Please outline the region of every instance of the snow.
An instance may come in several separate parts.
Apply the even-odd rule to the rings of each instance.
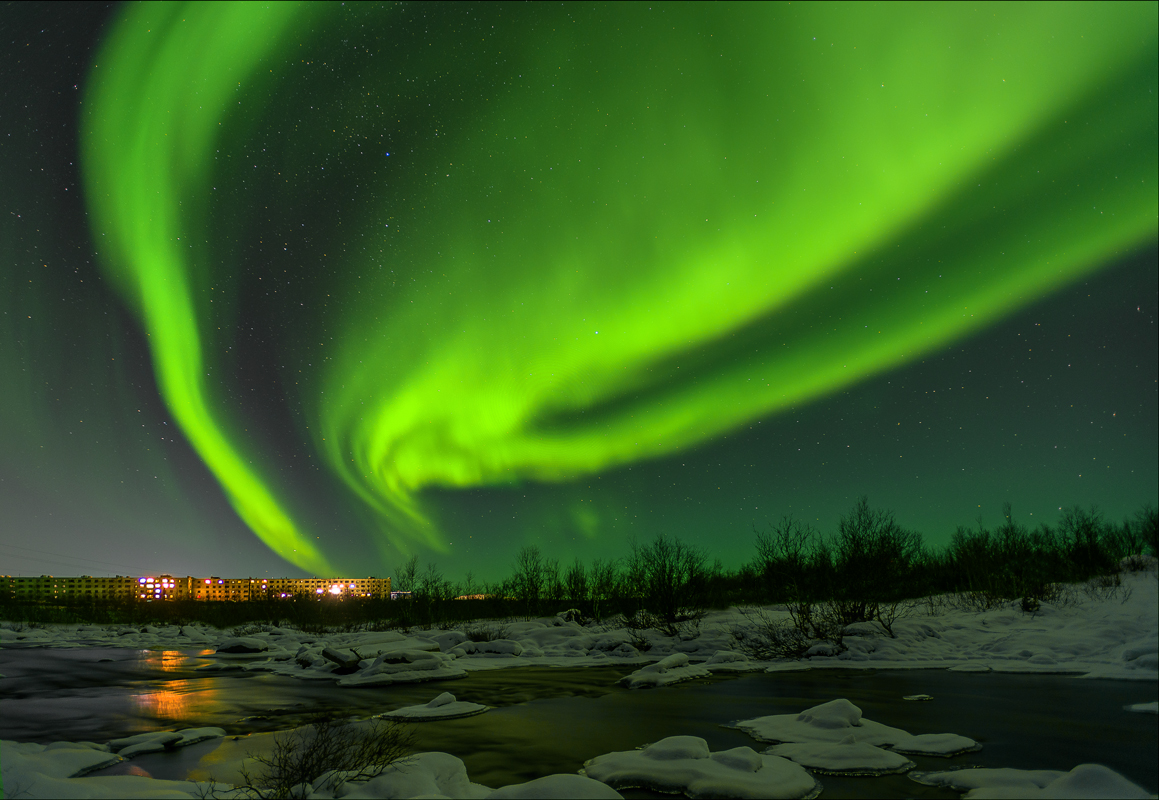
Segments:
[[[1002,769],[968,769],[930,773],[911,773],[910,777],[920,784],[945,787],[964,792],[967,799],[992,798],[1140,798],[1154,797],[1143,789],[1107,767],[1096,764],[1081,764],[1070,771]]]
[[[537,779],[521,784],[510,785],[497,790],[488,796],[489,800],[514,800],[518,799],[535,800],[567,800],[572,797],[581,800],[600,800],[606,798],[622,798],[621,794],[605,784],[587,777],[579,775],[558,774]]]
[[[485,798],[493,791],[487,787],[470,782],[462,760],[440,751],[416,754],[403,763],[390,766],[384,773],[368,781],[342,784],[335,789],[327,790],[325,784],[330,780],[325,776],[314,782],[315,792],[311,793],[311,798],[326,798],[339,797],[351,800],[382,798]]]
[[[615,752],[599,756],[586,762],[581,773],[616,788],[645,788],[666,793],[682,793],[692,798],[709,797],[754,798],[810,798],[819,793],[820,785],[805,769],[783,758],[759,754],[746,746],[711,754],[705,739],[693,736],[672,736],[638,750]]]
[[[427,703],[423,704],[403,707],[377,716],[382,718],[403,721],[422,721],[451,719],[477,715],[486,712],[489,707],[481,704],[459,701],[450,692],[443,692]]]
[[[239,669],[265,671],[307,680],[328,680],[348,685],[405,681],[388,669],[354,678],[322,655],[327,649],[351,659],[358,657],[357,673],[363,672],[385,653],[419,650],[442,653],[456,662],[409,679],[435,679],[472,671],[527,666],[577,666],[600,663],[658,664],[678,652],[689,657],[684,674],[662,666],[639,675],[638,688],[663,686],[704,673],[692,673],[698,666],[716,673],[761,668],[773,671],[802,668],[937,668],[965,672],[1069,673],[1083,676],[1154,681],[1159,675],[1159,594],[1154,571],[1124,574],[1121,594],[1103,599],[1074,585],[1059,604],[1043,603],[1036,613],[1026,614],[1015,600],[986,611],[971,610],[951,597],[917,604],[893,625],[893,638],[874,622],[848,625],[840,645],[816,640],[802,659],[752,660],[739,651],[731,632],[753,626],[751,617],[737,609],[710,612],[696,629],[675,638],[654,630],[629,632],[619,620],[585,625],[561,616],[494,623],[495,640],[474,642],[465,633],[481,623],[467,623],[451,630],[384,631],[317,635],[270,626],[263,632],[239,637],[202,625],[132,627],[57,625],[20,630],[0,626],[0,643],[53,647],[117,646],[136,649],[204,646],[218,650],[206,672]],[[772,607],[759,610],[772,623],[789,622],[787,609]],[[644,654],[634,645],[648,642]]]
[[[766,751],[801,763],[811,768],[834,773],[878,774],[903,771],[914,765],[900,755],[950,756],[982,749],[974,740],[955,734],[926,734],[916,735],[862,718],[861,709],[846,699],[840,698],[808,709],[796,715],[790,714],[774,715],[733,722],[730,726],[741,730],[760,741],[784,744]],[[883,747],[895,752],[888,754]]]
[[[142,753],[157,752],[188,746],[209,739],[223,737],[226,733],[224,729],[216,727],[201,727],[171,731],[149,732],[112,740],[108,744],[108,748],[125,760]]]
[[[448,651],[455,656],[479,655],[489,657],[506,657],[513,658],[521,655],[524,649],[523,645],[516,641],[503,639],[481,642],[465,641],[455,646]]]
[[[699,677],[706,677],[712,674],[708,668],[690,665],[688,655],[684,653],[674,653],[653,664],[645,666],[626,676],[620,680],[621,685],[631,689],[650,688],[669,685]]]
[[[731,633],[753,626],[752,614],[733,609],[710,612],[699,625],[676,637],[655,630],[627,630],[620,619],[585,626],[569,615],[489,623],[466,623],[455,629],[312,634],[278,626],[240,637],[202,625],[136,627],[57,625],[19,630],[0,626],[0,643],[53,647],[115,646],[138,649],[204,646],[218,650],[205,672],[239,669],[270,672],[306,680],[328,680],[350,686],[457,676],[464,672],[502,668],[623,663],[656,666],[628,685],[652,689],[702,675],[699,668],[719,673],[761,668],[776,671],[809,668],[934,668],[965,672],[1066,673],[1084,676],[1155,681],[1159,676],[1159,596],[1155,570],[1123,574],[1120,594],[1104,598],[1077,585],[1068,588],[1058,603],[1043,602],[1037,613],[1025,614],[1015,600],[985,611],[972,610],[952,596],[919,602],[894,623],[892,638],[876,622],[847,625],[841,643],[813,641],[804,658],[757,661],[741,652]],[[430,651],[449,657],[438,670],[386,670],[373,666],[381,655],[402,651]],[[773,624],[791,621],[786,608],[756,609]],[[350,673],[322,655],[326,649],[357,661]],[[471,641],[468,631],[491,624],[493,641]],[[682,672],[660,665],[677,653],[689,658]]]
[[[89,742],[57,742],[47,745],[31,743],[17,743],[4,741],[0,749],[0,762],[5,772],[5,786],[8,780],[7,773],[12,769],[36,773],[59,775],[66,778],[78,777],[123,761],[120,756],[112,754],[107,747]]]
[[[1120,594],[1108,597],[1072,585],[1057,604],[1044,602],[1034,614],[1023,613],[1017,601],[979,612],[950,597],[918,603],[893,624],[893,637],[874,622],[847,626],[840,643],[811,641],[806,658],[759,661],[743,651],[733,633],[753,626],[753,610],[714,610],[676,636],[625,627],[621,618],[586,625],[576,613],[533,619],[467,623],[448,629],[312,633],[272,626],[241,636],[200,624],[178,626],[0,625],[0,640],[5,646],[184,650],[207,660],[204,673],[243,671],[330,682],[342,686],[379,686],[464,677],[474,671],[536,666],[624,665],[633,671],[620,682],[631,689],[663,687],[716,674],[762,669],[772,672],[807,669],[942,669],[958,672],[1058,673],[1149,682],[1159,680],[1159,584],[1153,570],[1123,575]],[[951,755],[979,748],[972,739],[949,732],[912,733],[866,719],[849,700],[839,699],[791,714],[756,717],[732,725],[773,746],[761,755],[748,748],[709,754],[703,741],[676,735],[638,751],[604,754],[587,762],[586,775],[615,787],[635,785],[709,795],[716,790],[738,797],[770,776],[790,796],[808,796],[815,786],[801,765],[825,772],[879,773],[904,768],[908,756]],[[85,773],[146,752],[176,748],[225,733],[220,729],[197,728],[174,732],[154,732],[103,744],[60,742],[48,745],[3,742],[4,787],[33,785],[28,797],[195,797],[204,787],[181,781],[157,781],[133,775],[85,777]],[[1138,789],[1102,766],[1082,765],[1069,772],[976,769],[912,775],[982,797],[1022,792],[1022,796],[1126,796]],[[443,753],[426,753],[372,781],[311,789],[316,797],[484,796],[492,790],[470,782],[461,761]],[[572,775],[548,777],[506,788],[500,796],[576,796],[608,788]],[[388,711],[387,718],[446,719],[487,710],[443,692],[427,703]],[[777,624],[790,621],[786,608],[761,608],[758,615]],[[1125,707],[1132,712],[1159,714],[1159,703],[1141,702]],[[474,641],[481,626],[490,630],[491,641]],[[909,702],[932,699],[921,694],[902,697]]]
[[[877,775],[906,772],[917,765],[898,754],[869,744],[856,742],[851,736],[837,743],[797,743],[776,745],[767,749],[765,753],[789,759],[811,770],[831,774],[864,775]]]

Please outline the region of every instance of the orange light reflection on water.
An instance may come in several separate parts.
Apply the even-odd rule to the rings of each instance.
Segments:
[[[129,696],[141,716],[152,717],[166,722],[177,721],[197,722],[200,717],[215,710],[219,700],[219,692],[212,687],[212,681],[204,679],[166,680],[161,687]],[[141,651],[139,655],[144,665],[163,672],[171,672],[191,668],[199,658],[214,651],[206,650],[194,655],[177,650]]]
[[[146,650],[141,651],[142,661],[147,666],[164,671],[175,671],[187,665],[191,657],[178,650],[167,650],[161,651]]]

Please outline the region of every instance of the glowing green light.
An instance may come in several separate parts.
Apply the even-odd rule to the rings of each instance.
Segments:
[[[88,101],[94,109],[84,133],[84,163],[95,228],[107,271],[139,308],[149,339],[160,391],[191,443],[222,484],[238,514],[270,546],[296,565],[328,571],[327,561],[302,534],[243,452],[242,443],[228,433],[207,387],[203,336],[190,285],[197,254],[191,243],[199,222],[182,211],[205,206],[212,148],[236,87],[294,24],[303,7],[226,3],[189,6],[170,4],[132,6],[118,24],[95,67]]]
[[[584,60],[555,57],[580,50],[584,32],[545,34],[541,59],[523,72],[549,74],[462,128],[487,135],[461,138],[439,153],[444,177],[422,197],[427,214],[410,225],[408,255],[422,265],[417,282],[385,312],[378,299],[351,316],[342,356],[326,376],[325,449],[354,488],[402,523],[424,521],[415,493],[431,485],[463,487],[525,479],[557,481],[684,449],[776,410],[812,399],[941,347],[1101,263],[1108,255],[1154,236],[1156,214],[1154,104],[1155,67],[1154,6],[1037,10],[1004,6],[1002,23],[964,7],[805,7],[796,17],[783,7],[666,8],[674,30],[636,43],[609,32]],[[612,16],[624,31],[652,30],[648,9],[618,6]],[[1022,31],[1015,42],[996,38],[1006,28]]]
[[[318,449],[352,491],[383,518],[394,542],[441,542],[421,490],[574,478],[701,444],[762,416],[821,396],[945,346],[1156,235],[1156,4],[1077,5],[637,5],[621,4],[560,18],[510,19],[519,52],[487,62],[482,98],[461,98],[459,84],[429,89],[447,117],[414,148],[390,145],[391,182],[342,189],[360,196],[361,242],[344,257],[337,353],[301,379]],[[190,297],[191,275],[214,270],[176,240],[187,230],[204,230],[212,148],[235,86],[321,7],[236,5],[134,6],[109,42],[92,91],[93,120],[85,151],[97,232],[109,234],[112,272],[140,306],[166,401],[247,522],[283,555],[298,547],[298,564],[316,558],[222,421],[204,382],[204,315]],[[362,97],[389,109],[398,95],[395,53],[352,84],[334,131],[366,111]]]

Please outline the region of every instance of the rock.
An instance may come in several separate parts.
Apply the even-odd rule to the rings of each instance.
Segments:
[[[487,642],[464,642],[452,648],[449,653],[458,656],[471,655],[489,657],[517,657],[523,653],[523,646],[514,640],[504,639],[499,639]]]
[[[269,647],[269,642],[261,639],[250,637],[233,637],[225,640],[216,648],[217,653],[235,654],[258,653],[267,651]]]
[[[322,657],[336,664],[343,669],[357,669],[361,658],[350,650],[340,649],[325,647],[321,653]]]

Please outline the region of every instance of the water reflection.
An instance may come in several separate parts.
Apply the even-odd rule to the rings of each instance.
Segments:
[[[178,650],[165,650],[161,651],[149,650],[144,650],[139,652],[144,666],[166,672],[176,671],[188,666],[193,657]]]
[[[221,691],[215,687],[211,681],[204,679],[171,680],[162,685],[147,691],[130,694],[129,699],[138,717],[149,718],[168,724],[184,724],[195,727],[208,716],[212,716],[221,712],[222,704]]]

